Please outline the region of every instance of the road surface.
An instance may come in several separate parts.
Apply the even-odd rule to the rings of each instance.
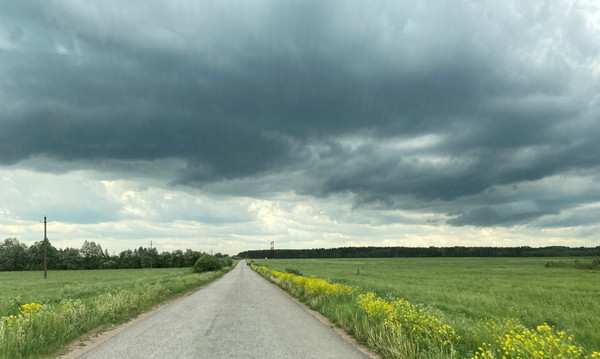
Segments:
[[[112,337],[78,357],[83,359],[126,358],[274,358],[280,359],[291,358],[325,358],[364,359],[366,356],[286,295],[278,288],[253,272],[242,260],[233,270],[218,280],[189,296],[170,305]]]

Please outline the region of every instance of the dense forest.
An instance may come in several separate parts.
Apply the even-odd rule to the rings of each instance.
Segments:
[[[250,259],[267,258],[292,259],[297,258],[353,258],[376,257],[559,257],[582,256],[600,256],[600,246],[594,247],[573,247],[555,246],[536,248],[526,246],[520,247],[458,247],[351,247],[307,249],[250,250],[239,253],[237,257]]]
[[[47,262],[47,269],[52,270],[75,269],[120,269],[184,267],[192,267],[203,253],[189,249],[158,253],[157,249],[140,247],[133,250],[127,250],[111,255],[98,244],[92,241],[85,241],[81,248],[73,248],[57,249],[48,241],[46,250]],[[42,270],[44,265],[44,242],[40,241],[28,246],[14,238],[6,238],[0,245],[0,271]],[[218,252],[215,257],[225,257]]]

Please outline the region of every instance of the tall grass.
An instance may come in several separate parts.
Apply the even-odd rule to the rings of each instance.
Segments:
[[[62,271],[52,272],[47,280],[39,279],[39,272],[0,272],[0,358],[34,358],[59,352],[66,344],[92,329],[122,323],[134,317],[158,304],[203,285],[223,275],[227,270],[198,274],[194,273],[188,268],[168,269],[115,270],[93,271]]]
[[[571,320],[600,310],[595,304],[599,288],[592,273],[582,273],[586,278],[575,280],[574,273],[553,272],[544,268],[544,259],[391,259],[255,260],[256,264],[268,265],[271,269],[294,268],[308,275],[317,275],[354,288],[353,294],[318,300],[321,305],[318,309],[336,323],[386,357],[395,358],[496,358],[539,357],[594,358],[600,354],[589,350],[599,348],[590,344],[600,335],[595,329],[597,315],[586,321],[588,333],[576,326],[583,322]],[[561,304],[573,300],[580,305],[567,308]],[[574,288],[578,288],[576,300],[572,298]],[[513,314],[530,312],[528,316]],[[545,297],[539,297],[538,293],[546,293]]]
[[[331,283],[316,277],[306,277],[289,273],[283,273],[263,267],[252,266],[256,271],[294,296],[304,302],[310,307],[324,314],[336,324],[376,351],[387,357],[394,358],[423,358],[427,357],[444,358],[454,357],[455,352],[452,346],[452,340],[456,338],[451,328],[441,323],[434,318],[423,313],[409,303],[404,301],[389,302],[376,296],[372,293],[358,294],[357,288],[335,283]]]

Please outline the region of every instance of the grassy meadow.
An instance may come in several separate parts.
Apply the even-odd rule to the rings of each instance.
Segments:
[[[544,268],[548,258],[362,258],[358,259],[343,259],[253,260],[257,265],[281,272],[294,268],[306,276],[314,276],[352,287],[358,287],[358,293],[373,292],[372,303],[378,303],[384,311],[402,304],[395,299],[402,298],[419,310],[450,326],[462,338],[456,342],[456,357],[497,357],[491,355],[485,356],[486,348],[475,352],[486,342],[492,341],[499,336],[491,333],[501,327],[508,332],[507,326],[516,325],[524,332],[532,328],[546,330],[542,326],[546,323],[564,335],[565,351],[571,346],[582,348],[584,354],[600,349],[600,304],[600,270],[580,270],[569,268]],[[499,345],[497,350],[509,352],[510,345]],[[420,357],[436,357],[430,353]]]
[[[69,271],[50,271],[46,280],[41,272],[0,272],[0,358],[33,358],[46,356],[58,352],[71,341],[92,329],[99,327],[106,327],[124,322],[150,309],[156,305],[213,281],[227,272],[229,268],[220,271],[197,274],[189,268],[169,268],[164,269],[87,270]]]

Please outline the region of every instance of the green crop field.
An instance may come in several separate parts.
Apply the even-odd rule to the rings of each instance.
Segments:
[[[252,260],[258,265],[283,272],[287,269],[296,269],[306,276],[316,276],[327,280],[360,288],[360,292],[374,291],[381,298],[402,298],[449,324],[464,338],[477,338],[482,323],[488,318],[498,320],[513,319],[531,329],[546,322],[571,336],[574,343],[590,351],[600,349],[600,308],[597,301],[600,297],[600,270],[581,270],[569,268],[544,268],[548,258],[363,258],[359,259],[342,259]],[[559,259],[568,262],[574,259]]]
[[[94,328],[121,323],[147,310],[160,303],[197,288],[223,275],[229,269],[199,274],[195,273],[189,268],[159,269],[98,270],[54,271],[50,272],[45,280],[42,272],[0,272],[0,358],[21,358],[38,357],[54,353],[60,350],[68,343],[82,334]]]

